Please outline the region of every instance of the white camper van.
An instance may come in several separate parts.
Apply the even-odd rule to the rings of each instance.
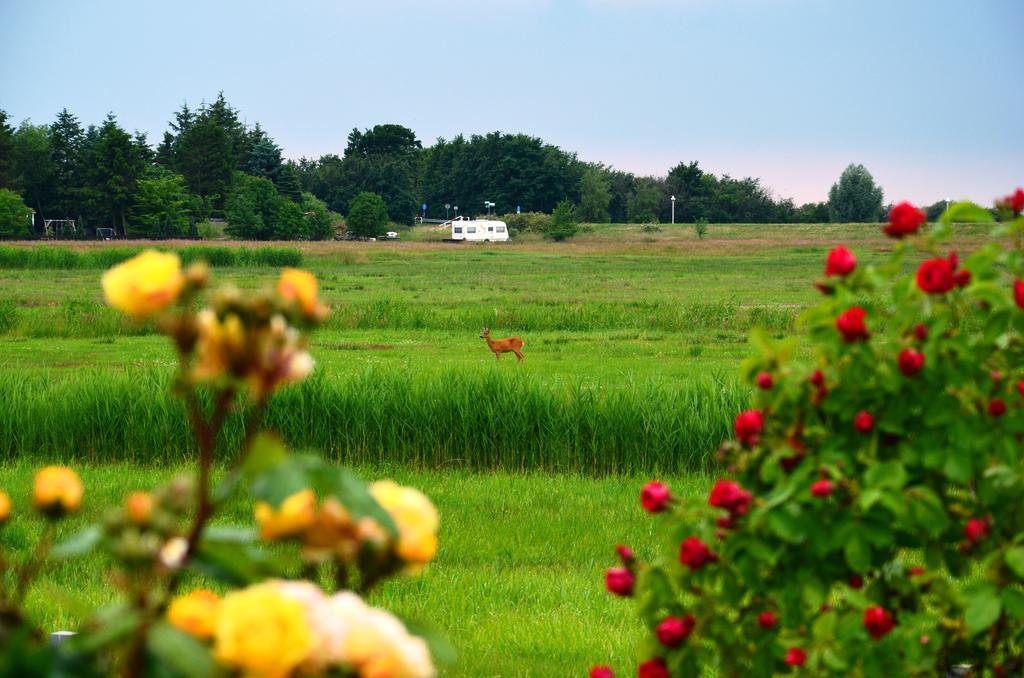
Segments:
[[[470,219],[463,217],[459,217],[449,222],[451,229],[451,240],[482,241],[486,242],[495,241],[509,241],[508,227],[504,221],[484,219]]]

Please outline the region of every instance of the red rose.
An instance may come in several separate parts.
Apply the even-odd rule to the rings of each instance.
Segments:
[[[965,523],[964,531],[964,535],[967,540],[972,543],[977,543],[987,537],[989,532],[989,524],[987,519],[972,518]]]
[[[873,416],[870,412],[864,411],[859,411],[854,419],[854,425],[857,430],[862,433],[869,433],[873,430],[875,421]]]
[[[882,230],[891,237],[899,239],[917,232],[926,219],[925,213],[908,202],[901,202],[890,210],[889,225]]]
[[[822,478],[811,485],[811,494],[816,497],[824,498],[830,496],[834,490],[834,485],[828,478]]]
[[[862,575],[857,574],[853,574],[848,579],[848,583],[851,588],[856,589],[861,589],[864,583]]]
[[[633,563],[635,559],[634,553],[630,547],[621,544],[616,546],[616,552],[625,565],[629,565]]]
[[[1021,214],[1024,210],[1024,189],[1018,188],[1013,194],[1007,197],[1006,202],[1015,214]]]
[[[811,375],[809,379],[811,384],[819,388],[824,387],[825,380],[823,372],[819,369],[814,371]]]
[[[694,571],[699,569],[708,562],[713,562],[717,560],[717,557],[701,540],[694,536],[691,536],[682,541],[680,548],[680,562]]]
[[[1017,306],[1024,310],[1024,280],[1017,279],[1014,284],[1014,296]]]
[[[669,490],[663,483],[656,481],[651,481],[642,488],[641,495],[641,503],[644,509],[651,513],[658,513],[665,510],[671,498]]]
[[[912,578],[923,575],[925,571],[923,567],[919,566],[913,566],[908,569],[908,578]]]
[[[785,663],[790,666],[798,667],[803,665],[806,662],[807,656],[806,652],[800,648],[794,647],[788,649],[785,656]]]
[[[927,326],[923,324],[917,324],[914,328],[914,335],[919,341],[923,342],[927,339],[929,331]]]
[[[1024,380],[1022,380],[1017,382],[1016,387],[1021,397],[1024,397]]]
[[[691,614],[687,614],[682,617],[666,617],[656,628],[656,634],[660,643],[666,647],[675,648],[682,644],[691,633],[693,631],[696,621],[695,617]]]
[[[923,261],[917,272],[916,277],[918,287],[923,291],[929,294],[940,294],[948,292],[956,286],[956,282],[953,272],[953,268],[948,260],[940,258]]]
[[[865,324],[866,311],[860,307],[853,307],[841,314],[836,321],[836,327],[843,336],[844,340],[848,343],[865,340],[870,336]]]
[[[734,516],[741,516],[746,514],[752,501],[752,495],[735,482],[723,480],[718,480],[710,492],[708,502],[710,506],[724,509]]]
[[[768,390],[772,389],[774,382],[772,375],[767,372],[762,372],[758,374],[756,379],[758,387],[764,390]]]
[[[966,287],[970,282],[972,278],[971,274],[969,270],[963,269],[954,273],[954,279],[957,287],[962,288]]]
[[[612,594],[624,597],[632,596],[634,590],[635,580],[634,574],[629,570],[625,568],[611,568],[607,570],[605,578],[606,589]]]
[[[737,439],[746,444],[751,445],[757,444],[760,435],[763,430],[764,424],[764,418],[762,412],[755,410],[748,410],[739,414],[736,419],[734,425],[734,429]]]
[[[997,398],[993,398],[988,405],[988,413],[993,417],[1001,417],[1007,413],[1007,406],[1004,400]]]
[[[925,356],[920,352],[909,348],[901,351],[898,357],[898,365],[901,372],[908,377],[916,375],[922,368],[925,361]]]
[[[845,247],[840,245],[831,250],[827,257],[825,271],[825,276],[845,276],[852,272],[856,267],[857,261],[853,253]]]
[[[757,618],[757,622],[760,627],[764,629],[773,629],[777,624],[777,616],[772,611],[766,611],[759,614]]]
[[[589,673],[589,678],[614,678],[614,674],[610,667],[601,665],[603,666],[596,666],[592,667]]]
[[[671,678],[664,659],[658,657],[649,660],[639,665],[638,670],[638,678]]]
[[[891,614],[883,608],[878,606],[871,606],[866,609],[863,618],[863,624],[870,634],[875,640],[879,640],[888,634],[895,627],[895,622]]]

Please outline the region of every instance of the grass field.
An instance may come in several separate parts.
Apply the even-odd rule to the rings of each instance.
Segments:
[[[527,234],[508,244],[441,244],[431,232],[413,232],[405,242],[286,244],[319,279],[333,318],[314,336],[315,379],[280,394],[268,417],[290,442],[358,466],[366,477],[392,476],[422,489],[436,501],[443,515],[440,556],[422,579],[393,582],[380,592],[379,603],[434,621],[448,632],[462,656],[452,675],[578,675],[597,661],[629,666],[638,629],[628,604],[604,594],[600,575],[612,562],[615,542],[648,549],[654,523],[642,515],[636,500],[639,485],[654,474],[670,476],[677,494],[703,493],[713,452],[750,394],[735,378],[751,327],[760,324],[776,335],[800,331],[799,314],[816,300],[825,252],[836,243],[846,243],[865,264],[882,259],[890,244],[873,225],[713,226],[701,241],[689,226],[664,226],[652,233],[613,224],[556,245]],[[103,305],[98,282],[108,243],[70,244],[80,260],[73,266],[0,268],[0,483],[23,505],[33,465],[62,459],[80,466],[89,490],[87,518],[134,487],[152,487],[187,462],[191,443],[178,406],[164,391],[174,366],[166,342],[148,327],[132,325]],[[107,600],[111,590],[95,577],[99,562],[53,569],[32,599],[32,613],[48,628],[73,626],[87,606]],[[216,277],[245,289],[272,285],[280,270],[270,262],[217,267]],[[515,333],[525,340],[526,363],[495,359],[478,336],[484,324],[497,336]],[[15,552],[24,552],[39,524],[20,516],[0,536]],[[958,230],[956,247],[965,255],[979,240],[980,229]],[[249,517],[239,504],[224,519],[243,524]]]

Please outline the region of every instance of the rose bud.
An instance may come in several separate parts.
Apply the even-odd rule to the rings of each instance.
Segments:
[[[589,678],[614,678],[614,674],[610,667],[603,665],[592,667],[589,673]]]
[[[901,372],[908,377],[916,375],[922,368],[925,361],[925,357],[921,352],[908,348],[902,350],[898,357],[898,365]]]
[[[727,510],[733,517],[745,515],[748,511],[753,498],[750,492],[745,490],[738,484],[732,481],[718,480],[710,492],[708,502],[710,506]]]
[[[845,247],[840,245],[832,249],[829,253],[826,260],[825,276],[845,276],[852,272],[856,267],[857,261],[853,253]]]
[[[825,296],[830,296],[834,294],[835,290],[833,286],[826,282],[818,281],[814,282],[814,287]]]
[[[891,237],[899,239],[917,232],[926,219],[925,213],[908,202],[901,202],[890,210],[889,225],[882,230]]]
[[[825,498],[831,495],[834,490],[834,485],[828,478],[822,478],[811,485],[811,494],[816,497]]]
[[[641,503],[644,509],[651,513],[658,513],[664,511],[671,500],[671,496],[668,487],[659,481],[651,481],[642,488],[641,495]]]
[[[957,285],[953,272],[953,268],[948,260],[940,258],[923,261],[918,270],[916,276],[917,285],[924,292],[930,294],[942,294],[950,291]]]
[[[777,624],[777,616],[772,611],[766,611],[759,614],[757,618],[757,622],[760,627],[764,629],[773,629]]]
[[[914,334],[917,339],[922,342],[926,340],[928,336],[929,331],[927,326],[923,324],[917,324],[914,328]]]
[[[987,409],[990,416],[998,418],[1006,414],[1007,410],[1007,406],[1004,400],[998,398],[994,398],[989,403]]]
[[[635,582],[635,575],[629,570],[625,568],[611,568],[607,570],[605,578],[606,589],[611,593],[618,596],[629,597],[633,594]]]
[[[1021,380],[1017,382],[1016,386],[1018,393],[1022,396],[1020,397],[1024,398],[1024,380]]]
[[[857,430],[862,433],[869,433],[873,430],[875,422],[874,417],[870,412],[864,411],[859,411],[854,419],[854,425]]]
[[[805,651],[798,647],[788,648],[785,657],[785,663],[790,666],[798,667],[803,665],[806,661],[807,655]]]
[[[1024,280],[1017,279],[1014,283],[1014,287],[1013,287],[1015,302],[1019,308],[1024,309]]]
[[[673,648],[680,646],[692,632],[696,622],[695,617],[691,614],[687,614],[682,617],[666,617],[656,628],[656,634],[660,643],[666,647]]]
[[[908,569],[908,578],[912,578],[917,577],[923,575],[925,571],[923,567],[919,566],[913,566]]]
[[[682,541],[680,548],[680,562],[694,571],[699,569],[708,562],[713,562],[717,560],[717,555],[710,551],[706,544],[695,536],[691,536]]]
[[[860,307],[852,307],[837,317],[836,322],[836,327],[842,335],[845,342],[850,343],[867,340],[870,335],[865,323],[866,311]]]
[[[748,445],[756,445],[764,426],[764,417],[761,411],[755,410],[748,410],[739,414],[735,420],[734,427],[736,438],[741,442]]]
[[[1013,194],[1007,197],[1006,202],[1007,204],[1014,213],[1020,215],[1024,210],[1024,189],[1018,188]]]
[[[631,548],[625,545],[616,545],[616,552],[621,560],[625,565],[629,565],[633,563],[635,559],[635,555]]]
[[[772,389],[774,382],[772,375],[767,372],[762,372],[757,375],[756,381],[759,388],[763,390],[768,390]]]
[[[863,624],[870,634],[875,640],[879,640],[888,634],[895,627],[895,622],[891,614],[883,608],[878,606],[871,606],[865,610],[863,618]]]
[[[858,590],[862,588],[864,584],[864,581],[862,576],[858,574],[852,574],[848,579],[848,584],[852,589]]]
[[[670,674],[663,658],[657,657],[642,663],[638,666],[638,678],[670,678]]]
[[[957,287],[964,288],[971,283],[972,275],[969,270],[963,269],[954,273],[954,279]]]
[[[965,523],[964,532],[965,538],[971,543],[978,543],[987,537],[989,533],[989,523],[987,519],[972,518]]]
[[[810,375],[809,380],[813,386],[820,388],[823,387],[825,383],[824,373],[819,369],[817,369]]]

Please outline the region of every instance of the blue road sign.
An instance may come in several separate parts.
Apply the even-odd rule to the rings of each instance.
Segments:
[[[521,213],[521,209],[519,205],[517,205],[516,209],[516,213],[519,214]]]
[[[427,209],[427,205],[428,204],[424,203],[421,205],[421,209],[424,211],[428,210]]]

